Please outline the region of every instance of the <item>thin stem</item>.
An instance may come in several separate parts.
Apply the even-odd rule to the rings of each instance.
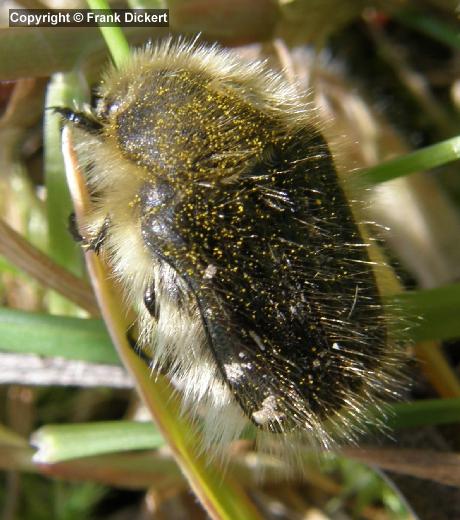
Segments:
[[[388,181],[403,176],[413,173],[430,169],[460,159],[460,135],[452,138],[396,158],[362,171],[356,173],[353,180],[357,183],[370,185]]]
[[[100,26],[99,28],[109,49],[114,62],[117,67],[120,67],[129,55],[129,45],[125,37],[121,27],[104,27]],[[96,9],[111,10],[106,0],[86,0],[90,8],[96,10]]]

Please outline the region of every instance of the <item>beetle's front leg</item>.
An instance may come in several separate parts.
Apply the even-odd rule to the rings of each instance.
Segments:
[[[84,236],[80,234],[77,223],[75,213],[71,213],[69,217],[68,229],[74,240],[80,244],[86,250],[91,250],[98,254],[106,238],[108,230],[111,224],[110,219],[107,215],[101,226],[97,229],[95,233]]]

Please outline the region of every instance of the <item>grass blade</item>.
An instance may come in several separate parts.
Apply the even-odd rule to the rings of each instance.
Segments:
[[[419,322],[410,331],[411,337],[416,341],[421,341],[435,339],[441,340],[452,339],[460,337],[460,283],[442,287],[415,291],[408,291],[392,297],[394,303],[396,308],[402,308],[409,318],[420,318]]]
[[[164,439],[152,423],[148,423],[129,421],[110,421],[96,423],[69,425],[48,425],[41,428],[32,435],[32,443],[38,450],[33,458],[34,462],[49,464],[82,457],[134,450],[155,449],[164,445]]]
[[[388,181],[403,176],[413,173],[430,169],[460,159],[460,136],[452,138],[421,149],[397,158],[384,162],[373,167],[362,171],[356,172],[353,177],[353,182],[359,184],[370,185]]]
[[[0,307],[0,350],[10,352],[35,354],[50,357],[59,357],[96,363],[119,364],[119,360],[114,350],[102,321],[95,319],[85,319],[56,316],[45,314],[33,313]]]

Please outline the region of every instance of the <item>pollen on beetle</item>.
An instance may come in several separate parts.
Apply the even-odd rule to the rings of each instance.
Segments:
[[[150,358],[152,366],[166,371],[182,393],[184,409],[201,420],[206,450],[225,456],[227,444],[252,424],[259,449],[279,454],[293,466],[300,467],[298,453],[307,441],[326,448],[355,438],[364,421],[367,407],[393,397],[398,384],[399,350],[388,329],[388,318],[367,246],[335,170],[334,163],[313,110],[283,78],[260,63],[246,63],[218,47],[170,40],[135,51],[121,69],[109,68],[102,79],[95,112],[86,116],[94,127],[83,123],[85,114],[67,118],[72,126],[78,157],[86,171],[89,188],[95,195],[93,208],[79,227],[88,244],[98,243],[126,292],[126,304],[135,308],[139,317],[139,347]]]

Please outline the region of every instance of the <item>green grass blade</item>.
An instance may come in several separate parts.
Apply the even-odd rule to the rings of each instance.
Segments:
[[[135,450],[157,449],[165,444],[164,439],[152,423],[128,421],[108,421],[85,424],[63,425],[48,425],[41,428],[32,435],[32,443],[38,450],[34,457],[35,462],[48,464],[83,457]]]
[[[39,449],[33,460],[42,463],[53,463],[76,458],[136,450],[151,450],[159,448],[165,444],[164,439],[152,423],[129,421],[108,421],[104,422],[72,425],[48,425],[41,428],[33,435],[33,444]],[[393,429],[409,428],[427,425],[449,424],[460,422],[460,399],[433,399],[392,405],[388,406],[385,421],[388,426]]]
[[[460,283],[437,288],[415,291],[409,291],[392,297],[391,301],[397,309],[402,308],[404,312],[410,320],[414,319],[414,325],[410,331],[411,338],[416,341],[433,340],[433,339],[442,340],[460,338]]]
[[[0,307],[0,350],[12,352],[36,354],[50,357],[55,356],[84,361],[119,364],[118,359],[102,321],[97,319],[82,319],[34,313]],[[403,308],[407,316],[421,319],[411,330],[411,337],[417,341],[433,339],[449,339],[460,337],[460,284],[453,284],[440,288],[417,291],[411,291],[394,296],[391,301],[399,308]]]
[[[370,185],[388,181],[402,176],[440,166],[459,159],[460,157],[460,136],[458,136],[441,142],[388,161],[368,169],[356,172],[353,176],[352,181],[361,184]]]
[[[99,27],[100,30],[116,66],[119,67],[126,60],[129,55],[129,46],[121,28],[122,27]],[[86,0],[90,8],[95,10],[97,9],[110,10],[108,3],[104,0]]]
[[[386,424],[391,428],[397,429],[417,427],[429,425],[434,425],[460,423],[460,398],[453,398],[451,399],[442,399],[424,400],[407,403],[396,404],[389,407],[390,412],[385,420]]]
[[[50,357],[59,357],[97,363],[120,364],[102,321],[95,319],[82,319],[33,313],[0,307],[0,350],[11,352],[35,354]]]
[[[61,136],[62,118],[51,109],[55,107],[65,107],[74,108],[76,103],[82,103],[86,97],[82,87],[79,83],[79,77],[77,73],[55,74],[48,86],[46,102],[44,133],[44,160],[45,178],[47,193],[47,202],[49,237],[49,253],[52,259],[62,266],[64,266],[75,274],[80,275],[84,272],[80,248],[72,238],[68,230],[68,220],[73,208],[65,177],[65,170],[61,147]]]
[[[402,11],[395,14],[396,18],[406,25],[419,31],[448,46],[458,49],[460,49],[460,32],[442,21],[422,12],[410,11],[408,12]]]

